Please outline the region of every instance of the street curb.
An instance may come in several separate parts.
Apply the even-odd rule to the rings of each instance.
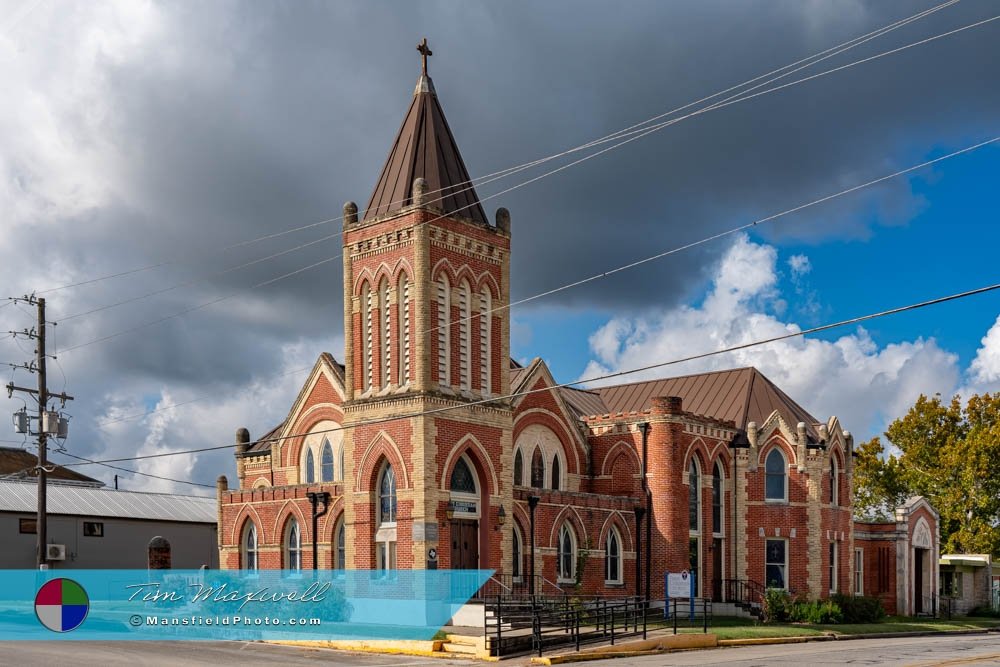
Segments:
[[[793,637],[755,638],[718,640],[718,646],[723,647],[732,647],[777,644],[803,643],[817,641],[846,641],[866,639],[874,639],[939,636],[986,634],[993,632],[1000,632],[1000,629],[985,629],[965,629],[941,631],[894,632],[846,635],[827,634],[821,635],[809,635]]]

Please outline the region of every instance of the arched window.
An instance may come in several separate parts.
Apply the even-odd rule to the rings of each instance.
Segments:
[[[334,478],[334,463],[332,446],[328,440],[324,440],[321,462],[321,481],[326,482],[331,482]]]
[[[523,569],[523,542],[519,528],[515,525],[513,532],[512,553],[512,576],[515,581],[521,581]]]
[[[689,466],[689,529],[693,532],[700,532],[700,500],[701,482],[697,462],[693,457]]]
[[[397,500],[396,493],[396,482],[394,472],[391,464],[386,464],[381,476],[379,487],[380,510],[379,514],[380,524],[395,523],[396,519]]]
[[[612,527],[608,534],[605,545],[605,579],[606,583],[614,584],[621,583],[622,579],[621,558],[621,540],[616,528]]]
[[[459,304],[459,383],[461,389],[468,391],[472,390],[471,377],[471,334],[470,305],[471,295],[468,283],[463,280],[460,286],[458,294]]]
[[[830,501],[831,505],[839,505],[839,474],[837,461],[835,456],[831,455],[830,493]]]
[[[450,483],[450,490],[456,492],[476,494],[476,486],[475,479],[464,457],[458,459],[452,473]]]
[[[722,471],[721,463],[717,461],[713,469],[712,488],[712,527],[713,533],[720,534],[723,532],[723,484],[724,477]]]
[[[535,488],[543,488],[544,484],[544,459],[540,448],[536,447],[532,456],[531,467],[531,486]]]
[[[513,464],[513,475],[514,485],[523,485],[523,458],[521,450],[517,449],[515,453]]]
[[[479,297],[480,360],[480,389],[483,395],[492,394],[491,369],[492,371],[491,356],[492,349],[491,340],[492,305],[490,292],[488,287],[483,287]]]
[[[362,315],[363,321],[362,350],[363,377],[362,386],[363,392],[372,389],[374,378],[374,357],[373,353],[374,331],[373,313],[374,307],[374,297],[367,281],[362,285],[361,300]]]
[[[378,293],[380,350],[380,370],[379,375],[381,388],[389,387],[391,376],[391,325],[389,305],[389,289],[387,280],[383,279],[380,283]]]
[[[787,467],[784,455],[778,447],[774,447],[768,454],[765,461],[765,500],[772,500],[783,501],[787,500]]]
[[[397,509],[396,480],[394,471],[390,463],[386,463],[379,478],[378,489],[379,499],[377,516],[379,527],[375,535],[376,559],[376,567],[380,570],[396,570],[396,529]]]
[[[560,490],[560,464],[558,455],[553,455],[551,482],[551,488],[554,490]]]
[[[398,312],[397,319],[399,323],[399,354],[397,383],[401,386],[405,385],[409,381],[410,367],[410,325],[409,302],[409,287],[407,275],[404,273],[400,275],[397,291],[397,308]]]
[[[442,272],[436,284],[437,290],[437,310],[438,314],[437,321],[438,357],[438,383],[443,386],[450,386],[450,331],[451,327],[450,286],[447,276]]]
[[[305,471],[305,482],[310,484],[316,482],[315,471],[315,463],[312,449],[311,448],[307,451]]]
[[[334,564],[334,568],[342,570],[346,569],[346,531],[344,519],[342,516],[335,529],[334,538],[335,545]]]
[[[338,462],[339,464],[337,470],[336,479],[339,481],[344,481],[345,477],[345,449],[343,443],[341,443],[338,450]]]
[[[285,561],[288,569],[296,571],[301,570],[301,536],[299,526],[296,519],[292,518],[288,522],[285,537]]]
[[[245,570],[256,571],[258,568],[258,543],[256,527],[252,521],[248,521],[244,530],[244,534],[242,542],[243,552],[243,565]]]
[[[561,581],[575,581],[576,551],[575,537],[572,530],[568,524],[563,524],[560,530],[559,535],[557,561],[557,579]]]

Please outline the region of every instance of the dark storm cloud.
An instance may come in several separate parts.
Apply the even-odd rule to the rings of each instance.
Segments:
[[[69,144],[96,155],[90,177],[101,186],[101,201],[65,214],[50,201],[31,210],[48,210],[45,274],[33,269],[22,249],[37,240],[38,219],[21,219],[9,229],[2,279],[8,292],[24,291],[169,260],[170,266],[50,296],[56,318],[208,276],[193,286],[68,322],[59,328],[62,347],[86,342],[237,292],[237,298],[65,355],[80,415],[99,415],[124,392],[155,397],[164,387],[193,392],[237,387],[286,367],[285,344],[300,342],[310,360],[340,340],[342,313],[339,259],[252,292],[240,291],[340,253],[336,239],[222,276],[209,275],[338,231],[338,222],[219,254],[220,247],[340,215],[344,200],[365,204],[410,97],[419,66],[414,44],[426,34],[434,51],[430,73],[471,174],[482,175],[571,147],[640,121],[926,8],[930,3],[830,2],[567,3],[173,3],[156,6],[157,28],[124,58],[99,58],[91,71],[94,107],[61,103],[62,92],[38,84]],[[1000,106],[1000,28],[995,24],[687,121],[484,204],[489,216],[501,204],[513,211],[513,297],[523,297],[796,205],[992,135]],[[538,303],[625,312],[653,304],[672,305],[696,292],[727,244],[719,242]],[[904,179],[782,221],[760,232],[770,240],[865,237],[873,225],[904,224],[921,206]],[[818,66],[825,69],[990,16],[992,3],[969,0]],[[7,151],[7,201],[34,201],[33,176],[17,152]],[[73,47],[25,44],[20,49],[51,49],[52,69],[72,69]],[[479,188],[482,199],[561,163],[556,162]],[[208,429],[229,436],[236,423]],[[21,353],[6,344],[0,358]],[[211,483],[217,468],[198,477]]]

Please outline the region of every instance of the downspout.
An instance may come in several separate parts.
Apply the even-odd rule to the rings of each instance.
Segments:
[[[648,466],[648,442],[649,422],[643,422],[639,424],[642,434],[642,459],[641,484],[646,503],[646,510],[645,514],[646,522],[645,585],[645,598],[647,605],[650,598],[651,572],[651,535],[652,509],[651,494],[648,488],[647,474]]]

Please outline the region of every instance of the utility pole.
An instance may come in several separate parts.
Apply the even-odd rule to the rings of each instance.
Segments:
[[[66,419],[59,414],[48,410],[48,401],[53,398],[61,399],[62,405],[74,398],[63,393],[55,395],[48,393],[46,366],[47,359],[46,340],[45,299],[32,295],[19,299],[37,307],[37,325],[36,329],[10,333],[16,336],[21,336],[36,340],[36,360],[22,367],[31,372],[36,372],[38,376],[37,389],[19,387],[10,382],[7,387],[9,398],[15,391],[35,395],[38,405],[37,443],[38,449],[36,470],[38,477],[36,530],[37,538],[37,564],[41,570],[47,563],[46,547],[47,543],[47,443],[49,435],[65,438],[68,430]],[[18,426],[18,432],[30,432],[30,420],[26,419],[19,423],[15,413],[15,424],[24,424]]]

